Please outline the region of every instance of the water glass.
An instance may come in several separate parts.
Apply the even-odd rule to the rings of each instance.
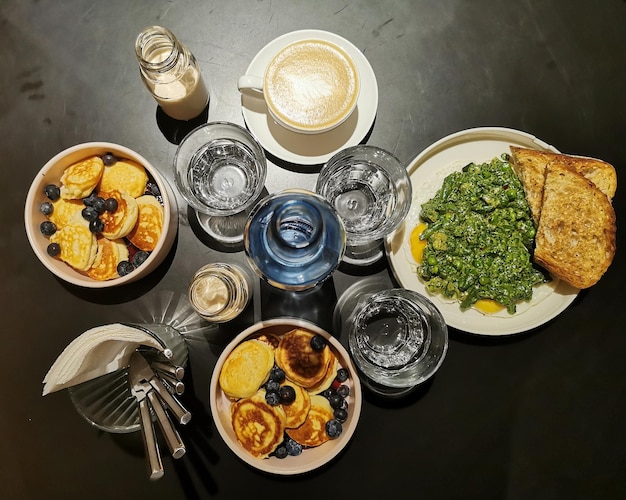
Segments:
[[[323,198],[307,190],[289,189],[264,198],[254,207],[249,216],[244,231],[244,248],[250,264],[260,277],[271,285],[281,289],[299,291],[313,288],[325,280],[337,268],[345,250],[346,238],[343,223],[332,206]]]
[[[243,236],[243,226],[233,229],[231,224],[211,223],[206,219],[213,217],[223,218],[242,213],[251,208],[260,196],[264,187],[267,171],[266,159],[262,148],[247,130],[235,124],[224,122],[211,122],[198,127],[192,131],[181,141],[174,158],[175,182],[181,194],[204,222],[201,226],[212,236],[219,241],[230,243],[241,240]],[[228,227],[228,231],[220,232],[211,228]]]
[[[446,323],[439,311],[430,300],[414,291],[398,288],[394,288],[363,296],[362,300],[358,302],[350,316],[350,329],[348,333],[349,347],[364,384],[378,394],[389,395],[406,392],[429,379],[439,368],[444,359],[448,344],[448,333]]]
[[[334,207],[343,221],[347,236],[347,247],[344,260],[352,264],[367,265],[377,260],[383,255],[382,242],[383,238],[398,227],[405,217],[410,207],[412,192],[410,180],[404,166],[394,155],[378,147],[366,145],[360,145],[344,149],[333,156],[321,169],[316,186],[315,191],[329,201]]]

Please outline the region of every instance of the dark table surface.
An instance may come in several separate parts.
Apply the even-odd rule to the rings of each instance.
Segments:
[[[189,450],[182,460],[165,459],[165,476],[157,482],[148,481],[139,433],[117,436],[94,429],[77,414],[65,390],[42,398],[42,378],[65,346],[86,329],[164,307],[183,297],[192,273],[201,265],[225,257],[196,235],[180,198],[179,238],[165,263],[153,276],[123,288],[97,292],[75,288],[57,280],[41,265],[29,247],[23,225],[23,208],[28,186],[43,163],[64,148],[86,141],[113,141],[137,150],[172,180],[171,167],[177,139],[157,121],[157,107],[141,83],[133,49],[135,36],[146,26],[156,24],[170,28],[196,55],[212,92],[208,118],[244,124],[236,82],[258,50],[275,37],[293,30],[312,28],[334,32],[348,39],[366,55],[376,74],[380,92],[377,118],[365,141],[392,151],[407,164],[430,143],[459,130],[484,126],[508,127],[530,133],[564,152],[599,157],[613,164],[621,175],[626,161],[626,3],[622,0],[524,0],[292,1],[62,1],[3,0],[0,6],[0,228],[0,257],[6,268],[0,289],[4,354],[1,371],[5,387],[0,408],[0,497],[5,498],[354,498],[406,497],[430,499],[626,498],[626,390],[623,233],[618,234],[618,251],[612,266],[597,285],[581,293],[571,307],[538,330],[510,337],[484,338],[451,329],[448,356],[433,381],[408,399],[388,404],[366,395],[358,430],[345,452],[324,469],[296,478],[270,477],[245,465],[224,445],[210,418],[207,387],[213,366],[226,340],[256,319],[285,314],[302,316],[328,328],[332,307],[344,288],[363,277],[339,270],[315,299],[256,300],[253,311],[219,330],[207,344],[190,346],[190,388],[182,398],[195,415],[182,433]],[[318,170],[285,165],[269,159],[268,192],[294,186],[313,188]],[[613,202],[620,222],[626,215],[621,185]],[[393,284],[387,262],[371,272]]]

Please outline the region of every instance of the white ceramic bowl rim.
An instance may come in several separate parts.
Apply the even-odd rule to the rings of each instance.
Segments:
[[[362,404],[362,393],[360,381],[356,370],[347,351],[337,339],[321,328],[309,321],[286,317],[257,322],[236,336],[225,348],[216,363],[210,384],[210,404],[212,416],[219,433],[224,441],[239,458],[248,464],[262,471],[282,475],[294,475],[309,472],[322,466],[334,459],[348,444],[357,426]],[[251,455],[238,445],[232,430],[226,428],[226,422],[221,420],[225,412],[220,408],[226,403],[228,398],[222,393],[218,382],[220,369],[226,358],[233,348],[247,338],[257,334],[266,329],[284,327],[287,331],[291,328],[302,328],[324,336],[339,357],[340,363],[349,370],[350,376],[349,380],[351,385],[349,415],[348,420],[343,425],[343,432],[339,438],[329,441],[318,447],[303,450],[302,454],[296,457],[290,456],[283,459],[272,457],[265,459],[259,459]]]

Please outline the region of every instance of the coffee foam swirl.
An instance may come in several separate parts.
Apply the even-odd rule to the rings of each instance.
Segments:
[[[298,128],[313,130],[327,128],[341,122],[349,115],[357,100],[359,91],[359,82],[357,70],[353,62],[345,52],[337,46],[321,40],[306,40],[290,45],[277,54],[270,64],[266,73],[264,85],[268,104],[279,118],[286,123]]]

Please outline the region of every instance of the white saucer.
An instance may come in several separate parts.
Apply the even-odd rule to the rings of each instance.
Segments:
[[[262,96],[256,96],[249,93],[242,94],[242,111],[247,127],[267,152],[280,159],[291,163],[303,165],[314,165],[323,164],[341,149],[359,144],[369,131],[376,117],[378,100],[378,89],[376,77],[368,60],[353,44],[336,34],[319,30],[301,30],[285,34],[268,43],[254,58],[245,74],[263,76],[266,66],[273,55],[289,43],[308,38],[317,38],[335,43],[348,52],[358,67],[361,79],[361,90],[355,111],[344,123],[330,131],[319,134],[300,134],[289,131],[274,122],[270,116]]]

